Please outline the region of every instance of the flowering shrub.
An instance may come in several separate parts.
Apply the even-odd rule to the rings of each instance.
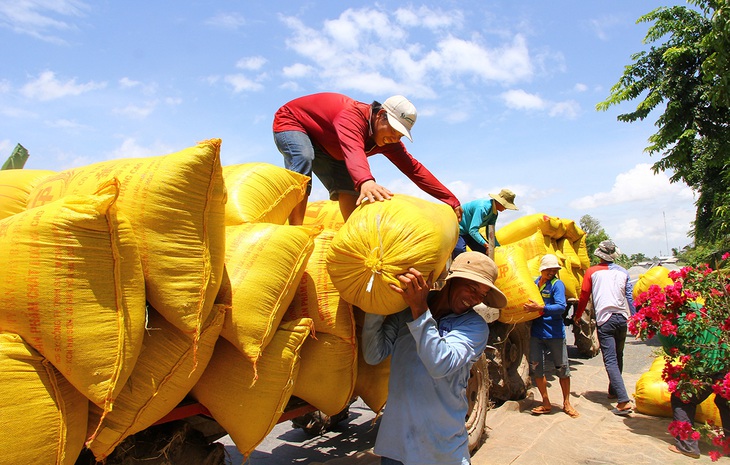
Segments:
[[[670,391],[685,401],[710,388],[715,395],[730,400],[730,271],[726,266],[713,271],[707,264],[697,267],[686,267],[668,274],[673,283],[662,288],[654,284],[636,298],[637,313],[631,317],[628,323],[630,333],[644,340],[658,336],[664,348],[666,364],[662,376]],[[730,437],[725,437],[719,425],[703,425],[694,430],[689,423],[673,421],[668,428],[670,433],[683,439],[697,439],[701,437],[719,449],[710,453],[714,462],[723,454],[730,454]],[[730,253],[722,256],[723,264],[727,264]]]

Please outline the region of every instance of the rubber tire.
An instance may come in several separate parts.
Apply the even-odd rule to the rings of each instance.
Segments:
[[[489,361],[489,378],[491,382],[490,393],[491,399],[498,401],[519,400],[525,398],[527,391],[531,385],[529,370],[529,355],[530,341],[529,322],[510,324],[495,322],[490,325],[489,344],[497,349],[494,359]]]
[[[469,438],[468,442],[470,454],[474,454],[484,442],[486,435],[486,421],[487,411],[491,408],[491,404],[489,400],[489,391],[490,383],[488,375],[488,362],[486,357],[483,353],[476,362],[472,366],[466,392],[467,398],[469,405],[465,423]]]

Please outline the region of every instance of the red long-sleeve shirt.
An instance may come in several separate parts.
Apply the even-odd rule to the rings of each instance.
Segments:
[[[319,93],[298,98],[287,103],[278,110],[274,117],[273,132],[297,131],[306,133],[314,144],[336,159],[344,161],[357,190],[366,181],[375,179],[371,173],[367,157],[380,153],[387,157],[397,168],[417,185],[420,189],[454,208],[460,205],[458,199],[426,168],[407,151],[404,144],[400,142],[379,147],[374,142],[371,121],[371,105],[356,101],[344,95],[335,93]]]

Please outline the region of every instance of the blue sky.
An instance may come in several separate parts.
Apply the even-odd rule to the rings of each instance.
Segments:
[[[685,185],[668,183],[668,173],[653,174],[649,167],[660,158],[644,153],[658,113],[639,123],[619,123],[615,117],[639,102],[597,113],[594,105],[606,98],[633,54],[646,46],[642,42],[648,26],[635,20],[658,6],[687,5],[682,1],[497,1],[481,0],[397,2],[323,1],[162,1],[0,0],[0,157],[3,161],[19,142],[32,153],[26,168],[60,170],[115,158],[153,156],[177,151],[209,138],[222,138],[222,164],[227,165],[258,161],[284,166],[270,133],[273,114],[284,103],[299,96],[322,91],[340,92],[362,101],[383,100],[394,94],[405,94],[418,108],[418,117],[408,149],[464,202],[509,188],[516,192],[519,211],[500,215],[497,228],[525,214],[542,213],[578,221],[586,213],[596,218],[624,252],[658,256],[691,243],[687,235],[695,213],[695,194]],[[426,197],[381,155],[369,158],[376,180],[396,192]],[[311,200],[327,198],[324,189],[316,179]]]

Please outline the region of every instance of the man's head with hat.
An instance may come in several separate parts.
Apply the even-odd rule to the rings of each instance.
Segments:
[[[513,191],[507,189],[503,189],[497,194],[489,194],[491,198],[495,200],[498,204],[497,209],[502,212],[504,209],[519,210],[514,203],[516,197]],[[502,208],[498,207],[501,206]]]
[[[600,242],[598,248],[593,252],[597,257],[606,262],[614,262],[618,258],[621,253],[620,251],[613,241],[609,240],[605,240]]]
[[[486,255],[479,252],[469,251],[456,256],[449,269],[446,281],[449,285],[449,304],[453,313],[462,313],[481,302],[491,307],[500,308],[507,306],[507,298],[494,284],[498,276],[498,269],[493,260]]]

